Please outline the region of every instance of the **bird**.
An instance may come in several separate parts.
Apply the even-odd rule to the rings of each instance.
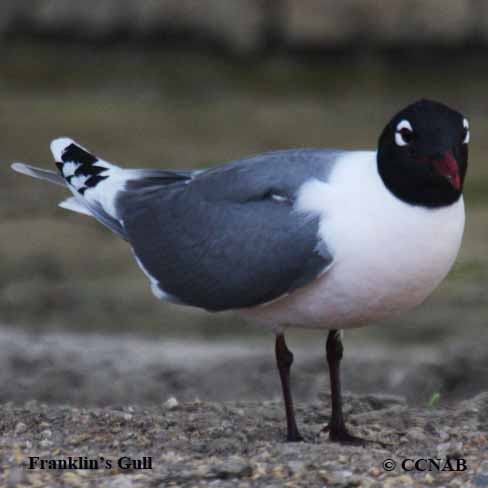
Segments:
[[[100,158],[70,138],[58,138],[50,144],[57,172],[17,162],[11,166],[15,171],[65,187],[72,193],[58,206],[94,218],[129,243],[137,263],[147,277],[154,295],[159,299],[216,313],[231,310],[275,334],[275,358],[282,388],[288,442],[304,441],[296,421],[290,385],[291,368],[294,358],[284,338],[289,326],[327,330],[325,349],[331,392],[331,413],[324,429],[332,442],[363,445],[368,441],[352,434],[346,425],[343,408],[340,366],[343,355],[342,331],[363,326],[408,310],[423,302],[446,276],[456,258],[461,245],[465,219],[463,188],[468,165],[469,123],[464,115],[440,102],[420,98],[397,112],[381,130],[376,150],[350,150],[322,148],[302,148],[273,151],[198,170],[126,169]]]

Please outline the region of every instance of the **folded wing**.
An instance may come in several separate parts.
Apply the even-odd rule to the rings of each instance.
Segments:
[[[143,178],[128,182],[125,191],[121,191],[115,205],[128,239],[141,266],[150,278],[156,294],[182,303],[215,311],[250,307],[268,302],[311,282],[327,269],[333,259],[325,243],[318,240],[318,217],[298,213],[294,208],[294,200],[301,185],[312,178],[325,179],[337,158],[337,151],[300,150],[273,153],[233,163],[193,175],[191,179],[170,185],[144,185]]]

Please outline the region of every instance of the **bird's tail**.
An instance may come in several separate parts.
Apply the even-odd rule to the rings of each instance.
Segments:
[[[15,171],[59,185],[65,186],[72,192],[73,196],[61,202],[59,206],[66,209],[94,217],[125,239],[124,230],[116,214],[115,203],[116,195],[123,186],[127,179],[122,168],[96,157],[80,145],[68,138],[58,138],[51,143],[51,149],[59,174],[53,171],[38,168],[22,163],[15,163],[11,166]]]

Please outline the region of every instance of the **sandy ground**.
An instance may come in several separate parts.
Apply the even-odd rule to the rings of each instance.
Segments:
[[[271,344],[162,342],[125,337],[52,333],[43,335],[0,329],[0,462],[0,486],[105,486],[123,488],[142,486],[228,487],[319,486],[347,487],[488,486],[488,403],[486,367],[482,352],[468,345],[447,351],[416,348],[400,351],[346,349],[344,376],[347,391],[345,401],[348,422],[355,434],[388,444],[370,444],[366,448],[341,446],[330,442],[320,431],[328,419],[330,398],[326,391],[325,366],[319,350],[303,346],[297,349],[293,383],[298,402],[297,415],[306,443],[284,443],[284,422],[278,378],[274,366]],[[70,455],[74,464],[68,469],[40,469],[42,460],[69,460]],[[417,459],[439,459],[441,470],[422,461],[418,470],[411,469]],[[129,458],[140,461],[142,469],[127,469]],[[439,390],[440,402],[428,405],[429,397]],[[390,472],[383,465],[397,464]],[[91,465],[99,469],[83,469]]]

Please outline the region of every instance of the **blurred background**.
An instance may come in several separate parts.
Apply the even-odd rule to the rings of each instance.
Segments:
[[[423,306],[386,324],[346,332],[346,354],[388,361],[404,356],[407,365],[431,364],[440,375],[439,362],[456,357],[461,363],[450,369],[449,382],[428,371],[435,380],[424,384],[423,400],[436,390],[450,392],[485,387],[486,372],[483,345],[487,343],[488,237],[488,168],[483,155],[488,149],[488,100],[485,93],[488,85],[488,0],[396,0],[385,3],[372,0],[100,0],[1,0],[0,19],[0,317],[7,357],[15,349],[26,376],[39,368],[39,362],[27,362],[24,350],[14,348],[25,332],[32,340],[24,349],[31,351],[52,332],[93,332],[110,338],[124,333],[150,342],[157,336],[163,345],[186,339],[189,344],[233,344],[239,351],[263,346],[271,369],[273,337],[228,314],[213,315],[156,301],[150,291],[148,282],[135,263],[127,245],[93,220],[56,207],[68,194],[61,189],[11,172],[10,162],[17,160],[53,167],[48,142],[59,136],[70,136],[104,158],[126,167],[199,168],[269,150],[304,147],[374,148],[382,127],[397,110],[421,97],[437,99],[465,113],[471,124],[470,165],[466,189],[467,225],[462,251],[451,275]],[[290,344],[321,355],[323,332],[291,332]],[[10,398],[16,395],[3,387],[0,397]],[[225,348],[215,348],[210,354],[216,358]],[[35,395],[50,399],[43,387]],[[467,364],[475,356],[481,363]],[[21,367],[12,358],[10,367]],[[25,396],[34,395],[26,386]]]

